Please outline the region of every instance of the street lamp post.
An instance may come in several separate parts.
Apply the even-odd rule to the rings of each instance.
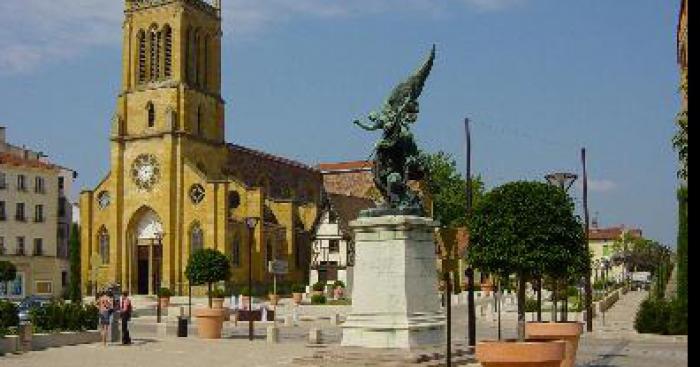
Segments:
[[[259,221],[259,218],[254,217],[246,218],[245,222],[248,229],[249,250],[248,259],[248,288],[250,293],[248,296],[248,307],[249,329],[249,341],[253,342],[254,338],[254,321],[252,309],[252,268],[253,264],[252,259],[253,255],[254,231]]]
[[[578,178],[577,174],[561,172],[557,172],[545,176],[546,180],[552,185],[558,187],[567,193]],[[557,321],[557,280],[554,278],[553,307],[553,321]],[[565,297],[563,306],[562,315],[565,321],[568,319],[568,298]],[[538,300],[541,300],[541,285],[538,290]]]
[[[161,282],[159,273],[161,272],[161,266],[159,263],[156,273],[155,289],[156,293],[157,309],[157,323],[160,324],[162,320],[161,316],[162,314],[162,308],[160,300],[160,290]],[[157,246],[162,249],[163,237],[163,233],[159,232],[155,234],[156,238],[155,238]],[[163,261],[160,258],[159,261]],[[153,261],[153,259],[150,260]]]

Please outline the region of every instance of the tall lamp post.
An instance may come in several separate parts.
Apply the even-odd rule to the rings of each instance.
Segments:
[[[161,284],[160,273],[162,270],[161,268],[162,264],[158,264],[158,266],[155,277],[156,277],[154,286],[156,294],[157,306],[157,323],[160,324],[161,322],[162,308],[160,300],[160,290]],[[161,232],[157,232],[155,235],[156,246],[160,249],[161,257],[158,261],[162,261],[162,247],[164,234]],[[150,260],[153,261],[153,259]]]
[[[468,307],[467,312],[468,328],[467,326],[468,346],[473,348],[476,344],[476,315],[475,308],[474,285],[474,270],[469,263],[465,273],[467,279]],[[470,217],[473,205],[473,192],[471,172],[472,171],[471,134],[470,119],[465,117],[466,149],[466,192],[467,190],[466,197],[466,213],[468,218]]]
[[[568,194],[568,192],[578,178],[577,174],[561,172],[557,172],[545,176],[546,180],[552,185],[558,187]],[[555,279],[554,283],[553,302],[553,320],[556,321],[557,313],[557,283]],[[568,307],[568,299],[564,299],[564,310],[561,311],[566,322]],[[538,295],[538,303],[541,304],[541,284],[539,284]],[[541,314],[538,313],[538,321],[541,321]]]
[[[253,264],[252,259],[253,255],[254,235],[254,231],[258,224],[260,218],[254,217],[248,217],[245,221],[248,231],[249,252],[248,257],[248,288],[250,293],[248,299],[248,307],[249,329],[249,341],[253,342],[254,338],[254,322],[252,308],[252,268]]]

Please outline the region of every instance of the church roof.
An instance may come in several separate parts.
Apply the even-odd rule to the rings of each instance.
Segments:
[[[270,161],[293,167],[302,169],[310,171],[318,174],[318,169],[312,167],[303,163],[286,158],[278,156],[273,155],[262,151],[239,145],[233,144],[227,144],[230,151],[254,156],[261,159]]]

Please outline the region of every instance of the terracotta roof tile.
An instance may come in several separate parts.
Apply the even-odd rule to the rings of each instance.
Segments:
[[[0,164],[2,164],[20,167],[36,168],[40,169],[55,170],[59,168],[59,167],[49,163],[44,162],[37,160],[32,160],[23,158],[13,154],[7,153],[0,153]]]
[[[318,169],[324,172],[341,171],[367,170],[372,169],[373,161],[353,161],[351,162],[323,163],[318,165]]]
[[[638,238],[642,237],[642,231],[639,229],[627,229],[621,225],[620,227],[602,228],[595,228],[590,230],[589,235],[589,240],[616,240],[620,239],[625,231],[627,231],[634,237]]]

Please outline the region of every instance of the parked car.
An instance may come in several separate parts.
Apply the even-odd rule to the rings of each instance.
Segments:
[[[45,297],[29,296],[20,302],[18,306],[18,314],[20,323],[29,321],[30,319],[29,311],[33,308],[42,306],[50,302],[50,299]]]

